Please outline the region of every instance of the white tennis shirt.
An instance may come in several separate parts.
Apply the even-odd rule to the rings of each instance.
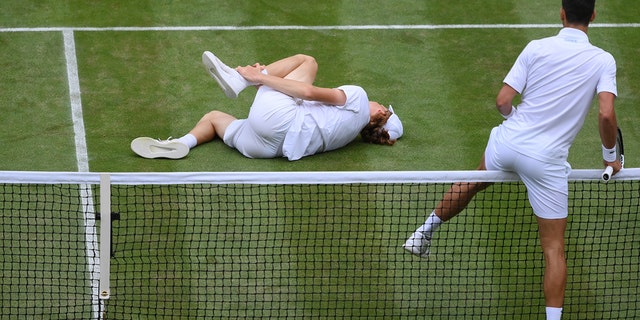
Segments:
[[[521,94],[521,102],[517,107],[517,112],[497,128],[497,139],[509,147],[523,154],[545,162],[562,163],[566,161],[570,147],[583,124],[596,93],[609,92],[617,95],[616,76],[616,64],[612,55],[590,43],[586,34],[578,29],[564,28],[555,36],[532,41],[526,46],[503,81]]]
[[[333,106],[314,101],[304,101],[297,107],[295,119],[286,135],[283,146],[283,155],[290,160],[297,160],[305,156],[336,149],[344,146],[355,139],[370,120],[370,113],[368,96],[360,86],[346,85],[338,88],[345,92],[347,100],[344,106]]]

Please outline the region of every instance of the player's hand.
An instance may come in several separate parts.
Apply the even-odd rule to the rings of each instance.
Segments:
[[[241,66],[237,67],[236,69],[244,78],[250,82],[258,84],[262,84],[262,79],[265,75],[261,72],[267,67],[258,63],[253,64],[255,65],[248,65],[243,67]]]
[[[604,167],[607,168],[608,166],[612,167],[613,171],[612,170],[612,175],[614,175],[619,172],[622,168],[622,165],[619,159],[613,162],[608,162],[603,160]]]

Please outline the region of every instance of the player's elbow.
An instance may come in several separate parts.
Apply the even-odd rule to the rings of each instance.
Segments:
[[[500,96],[499,95],[496,99],[496,108],[499,110],[508,110],[512,105],[512,99],[507,98]]]
[[[517,91],[510,86],[505,83],[501,89],[496,98],[496,105],[497,109],[502,111],[505,110],[509,110],[512,106],[513,100],[517,94]]]
[[[611,93],[607,92],[602,92],[598,94],[599,100],[599,122],[606,124],[616,124],[616,117],[614,105],[615,95]]]
[[[606,126],[617,126],[617,121],[615,113],[612,108],[611,109],[603,110],[601,109],[598,116],[600,124]]]

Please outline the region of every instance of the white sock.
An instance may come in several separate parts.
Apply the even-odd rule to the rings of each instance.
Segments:
[[[427,237],[431,239],[433,232],[435,232],[444,221],[441,220],[435,213],[435,211],[433,211],[422,226],[419,227],[416,231],[421,233]]]
[[[182,137],[176,140],[188,146],[190,149],[195,147],[197,144],[197,140],[195,136],[191,134],[187,134]]]
[[[549,320],[560,320],[561,318],[563,308],[551,307],[546,307],[546,319]]]

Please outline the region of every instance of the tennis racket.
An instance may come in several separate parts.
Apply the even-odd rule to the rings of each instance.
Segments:
[[[616,147],[616,156],[618,160],[620,160],[621,164],[621,168],[624,167],[624,150],[622,133],[620,128],[618,126],[617,130]],[[607,167],[602,174],[602,181],[606,182],[609,181],[611,177],[613,172],[613,168],[611,166],[607,166]]]

